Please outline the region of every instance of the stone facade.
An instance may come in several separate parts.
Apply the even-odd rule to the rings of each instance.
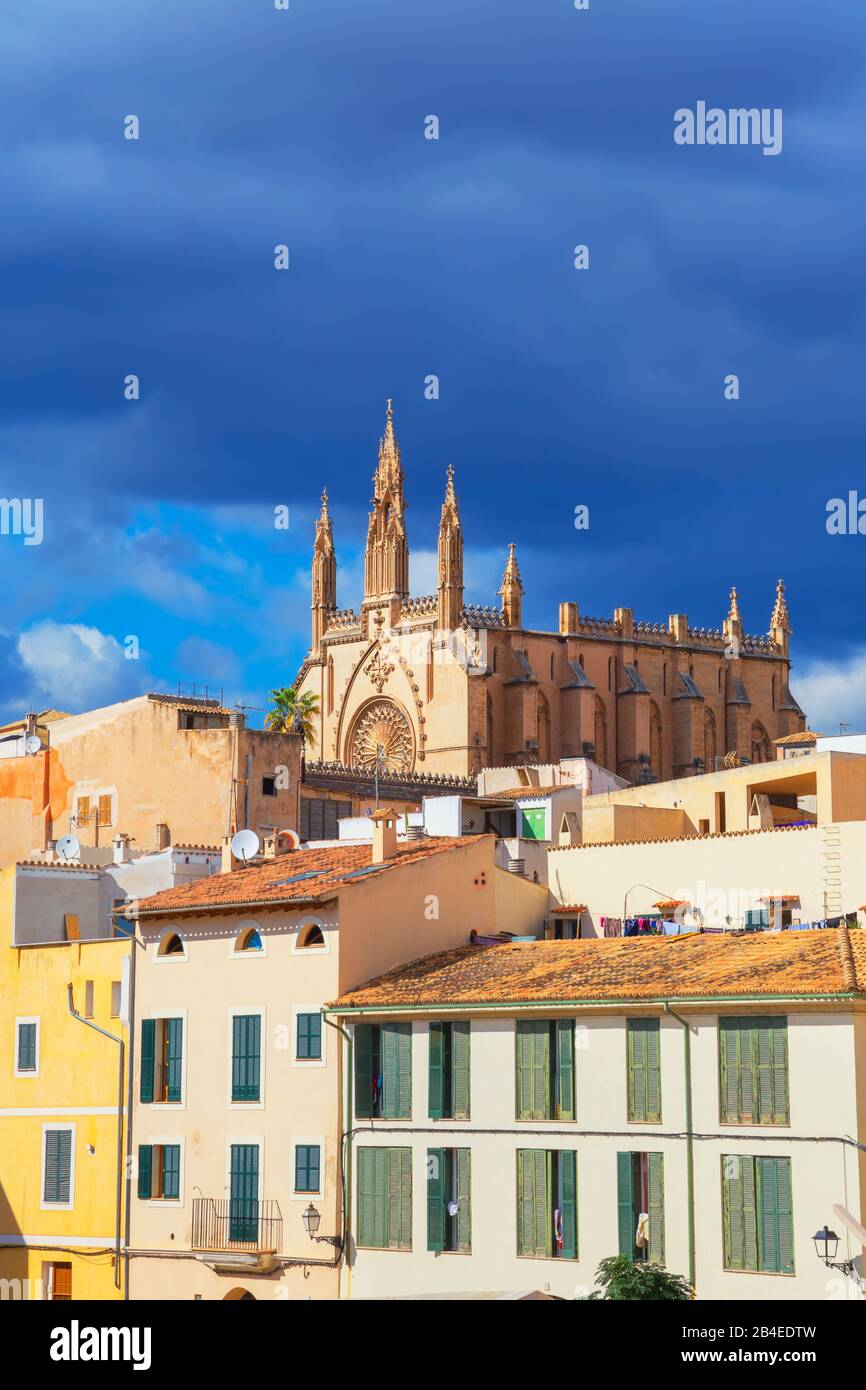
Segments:
[[[364,595],[359,610],[336,608],[336,565],[332,526],[324,494],[314,547],[312,645],[296,681],[321,699],[317,749],[320,758],[369,771],[379,762],[381,770],[472,776],[483,767],[588,755],[630,781],[659,780],[714,769],[728,753],[740,761],[771,761],[774,739],[804,729],[806,718],[789,691],[789,616],[780,579],[767,636],[751,636],[743,632],[736,589],[731,591],[728,615],[720,628],[691,627],[685,614],[672,614],[665,624],[636,621],[632,608],[617,608],[612,618],[583,617],[576,601],[560,603],[558,631],[529,630],[522,622],[523,587],[514,546],[509,546],[498,606],[466,605],[463,586],[463,536],[453,474],[449,467],[439,529],[437,594],[409,597],[404,478],[390,401],[376,469],[367,540]]]

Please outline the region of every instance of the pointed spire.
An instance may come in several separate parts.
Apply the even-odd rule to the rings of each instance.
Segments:
[[[318,654],[326,627],[330,610],[336,607],[336,560],[333,537],[333,525],[328,509],[328,492],[324,488],[321,499],[321,512],[315,523],[315,533],[312,562],[312,650]]]
[[[790,632],[790,619],[786,600],[784,595],[785,587],[781,578],[777,581],[775,602],[770,621],[771,630],[778,629]]]
[[[455,630],[459,626],[463,609],[463,542],[457,497],[454,488],[454,468],[448,465],[445,495],[441,511],[438,541],[438,625],[442,631]]]
[[[373,481],[373,496],[369,519],[365,563],[365,600],[373,598],[390,598],[398,602],[408,597],[408,545],[404,519],[405,503],[399,443],[394,432],[393,401],[387,400],[385,430],[379,441],[378,462]],[[390,615],[396,621],[397,609]]]
[[[736,587],[732,587],[730,591],[730,604],[728,614],[728,621],[742,622],[739,606],[738,596]]]
[[[320,520],[325,521],[329,520],[328,505],[328,492],[326,486],[323,490],[321,497],[321,509]]]
[[[523,586],[516,557],[516,549],[514,543],[509,544],[509,554],[504,573],[502,585],[499,591],[502,601],[503,618],[507,626],[514,627],[520,627],[521,621]]]

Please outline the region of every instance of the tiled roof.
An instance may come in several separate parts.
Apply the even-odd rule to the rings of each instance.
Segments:
[[[837,929],[745,934],[697,934],[676,938],[656,937],[520,943],[483,947],[465,947],[413,961],[343,995],[336,1003],[338,1008],[474,1004],[545,1003],[588,1000],[648,1000],[685,998],[866,993],[866,931]]]
[[[557,915],[561,914],[570,915],[583,913],[588,911],[587,905],[583,904],[578,905],[559,905],[551,909],[551,915]]]
[[[573,791],[578,789],[570,783],[550,786],[521,786],[493,792],[486,794],[493,799],[499,798],[508,799],[529,799],[535,797],[545,797],[559,791],[569,789]]]
[[[220,705],[219,701],[202,698],[177,696],[155,692],[147,693],[147,697],[151,702],[173,706],[181,710],[209,714],[227,715],[232,713],[231,709]]]
[[[204,878],[160,892],[140,901],[139,910],[142,915],[173,913],[181,910],[206,912],[253,904],[278,904],[332,898],[342,891],[375,875],[446,852],[456,846],[479,843],[480,836],[438,837],[398,845],[395,854],[380,865],[372,866],[372,849],[369,843],[298,850],[261,863]],[[360,870],[370,870],[356,877],[350,877]]]
[[[814,744],[821,735],[809,730],[796,732],[780,738],[774,741],[774,746],[781,747]]]

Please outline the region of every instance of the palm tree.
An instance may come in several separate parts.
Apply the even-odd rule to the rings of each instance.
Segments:
[[[319,712],[319,697],[312,692],[298,693],[294,687],[283,687],[269,692],[275,707],[266,715],[265,726],[273,732],[295,732],[301,735],[304,746],[315,747],[314,721]]]

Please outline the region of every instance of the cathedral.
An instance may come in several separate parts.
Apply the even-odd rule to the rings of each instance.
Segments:
[[[509,546],[496,605],[469,605],[464,601],[462,528],[453,470],[448,467],[439,526],[437,590],[431,595],[410,597],[403,471],[390,400],[374,478],[366,546],[364,593],[358,609],[337,609],[334,535],[325,492],[316,526],[312,566],[312,642],[295,684],[320,699],[315,757],[359,772],[473,777],[481,767],[553,762],[585,755],[632,782],[661,780],[715,770],[729,754],[741,761],[771,761],[776,738],[805,729],[805,717],[789,691],[789,613],[780,579],[766,636],[744,634],[735,588],[721,628],[691,627],[685,613],[670,614],[666,624],[636,620],[632,608],[616,608],[612,617],[584,617],[576,600],[559,603],[558,631],[537,631],[522,624],[523,585],[514,544]]]

